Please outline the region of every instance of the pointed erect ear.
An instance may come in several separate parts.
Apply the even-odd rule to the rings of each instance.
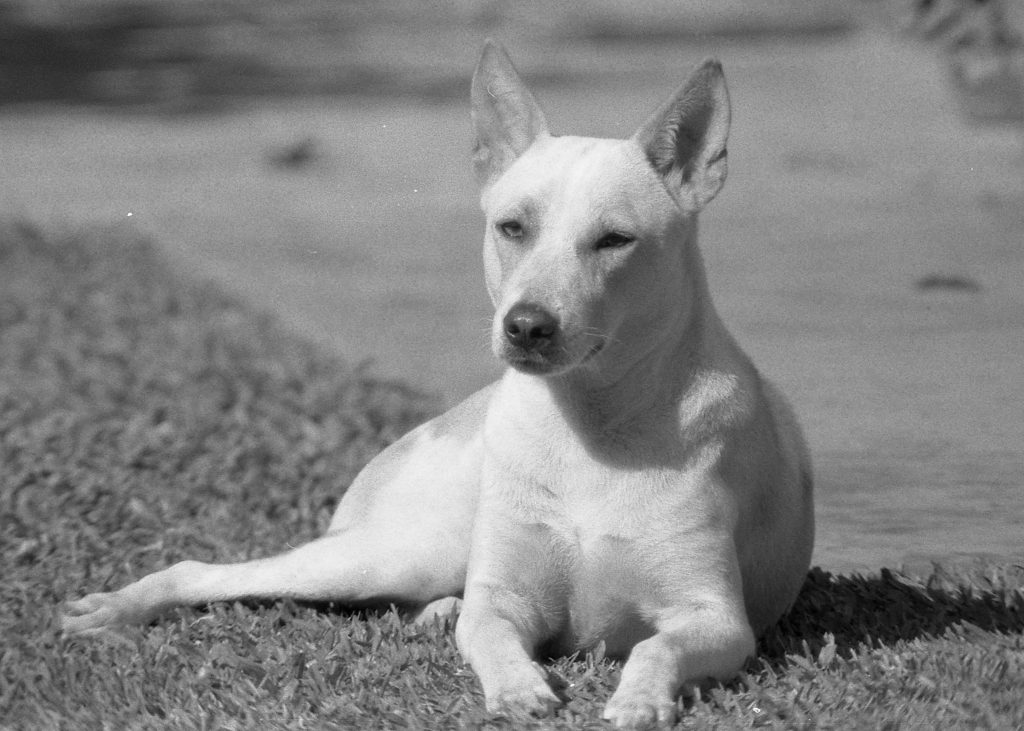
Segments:
[[[531,93],[522,82],[509,57],[501,45],[488,39],[472,80],[471,98],[472,102],[472,118],[476,136],[473,158],[479,181],[485,187],[492,183],[539,137],[548,134],[544,116]]]
[[[717,194],[725,180],[727,172],[727,156],[726,145],[730,123],[730,102],[721,65],[717,60],[708,59],[697,68],[680,89],[634,136],[654,169],[662,176],[669,191],[685,210],[699,211]]]

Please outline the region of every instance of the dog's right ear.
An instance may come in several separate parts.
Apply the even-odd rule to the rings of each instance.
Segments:
[[[473,159],[478,179],[483,187],[489,186],[539,137],[547,134],[547,125],[541,109],[517,73],[508,55],[500,44],[488,39],[473,77],[471,92],[471,108],[476,137]]]

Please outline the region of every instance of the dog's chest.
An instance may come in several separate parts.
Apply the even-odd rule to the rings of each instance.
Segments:
[[[540,583],[554,588],[545,603],[551,625],[558,630],[553,645],[562,652],[592,648],[603,641],[608,655],[623,656],[639,641],[652,634],[651,617],[662,603],[662,589],[656,569],[665,564],[658,552],[667,531],[665,526],[657,530],[661,540],[652,541],[652,527],[665,520],[667,505],[650,500],[658,480],[650,475],[638,482],[635,474],[620,473],[584,460],[568,460],[567,449],[562,454],[561,468],[555,472],[531,469],[527,464],[509,465],[504,473],[510,479],[504,496],[513,507],[514,520],[530,527],[531,543],[545,545],[544,553],[551,559],[525,568],[528,573],[541,572]]]
[[[557,651],[592,648],[603,642],[608,655],[624,655],[639,641],[653,634],[652,620],[665,603],[663,573],[677,544],[693,526],[688,525],[686,479],[667,457],[661,465],[644,458],[644,445],[617,444],[617,449],[595,449],[596,440],[586,440],[540,399],[530,403],[527,391],[519,401],[507,400],[488,414],[481,511],[502,515],[502,525],[516,524],[537,561],[523,564],[515,540],[498,550],[510,571],[530,576],[528,582],[547,588],[540,603],[555,634],[550,640]]]
[[[638,642],[653,633],[645,616],[656,589],[652,586],[634,542],[622,537],[609,535],[588,537],[584,534],[577,534],[576,546],[566,548],[572,559],[566,566],[566,585],[563,629],[557,641],[562,650],[589,649],[603,642],[609,656],[623,656]]]

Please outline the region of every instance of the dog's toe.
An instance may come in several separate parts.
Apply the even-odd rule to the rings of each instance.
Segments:
[[[665,728],[672,726],[677,718],[677,710],[675,702],[654,702],[649,700],[636,698],[630,699],[618,699],[613,697],[604,711],[603,718],[613,723],[617,728],[634,729]]]
[[[488,704],[488,710],[496,714],[513,718],[541,718],[551,716],[563,703],[545,683],[534,687],[505,691],[492,702]]]
[[[88,595],[80,600],[65,603],[60,619],[61,629],[65,636],[94,634],[98,632],[118,625],[123,623],[119,609],[113,594],[100,593]]]
[[[515,719],[524,719],[550,716],[562,705],[562,701],[548,685],[544,671],[534,662],[519,669],[518,673],[511,673],[504,680],[503,686],[488,694],[487,707],[489,712]]]

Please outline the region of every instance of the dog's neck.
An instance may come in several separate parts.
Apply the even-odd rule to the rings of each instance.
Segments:
[[[584,364],[564,373],[551,376],[515,375],[541,383],[567,420],[580,432],[605,435],[626,432],[640,433],[664,419],[677,419],[676,412],[689,390],[710,370],[731,369],[734,346],[719,317],[709,294],[702,259],[696,245],[696,225],[688,230],[686,265],[687,272],[686,299],[677,318],[665,318],[663,327],[637,340],[610,345],[627,351],[614,354],[614,368],[607,363]]]

